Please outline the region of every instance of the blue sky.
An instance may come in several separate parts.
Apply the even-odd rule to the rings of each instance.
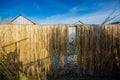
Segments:
[[[91,24],[95,23],[98,24],[102,22],[115,8],[116,10],[116,11],[113,16],[117,14],[120,14],[120,0],[0,0],[0,15],[3,20],[4,21],[8,19],[12,19],[19,15],[19,14],[23,14],[25,16],[38,23],[47,24],[70,24],[74,23],[79,20],[87,24]],[[120,20],[120,17],[119,18]]]

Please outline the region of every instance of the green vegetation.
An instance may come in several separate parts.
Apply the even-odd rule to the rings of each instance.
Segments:
[[[12,65],[10,65],[10,63],[5,57],[5,55],[3,56],[4,55],[0,56],[0,80],[15,80],[15,75],[14,77],[15,73],[14,68],[16,68]],[[1,53],[0,52],[0,54],[1,54]]]

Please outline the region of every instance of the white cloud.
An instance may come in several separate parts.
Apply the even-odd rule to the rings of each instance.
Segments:
[[[67,12],[68,13],[54,15],[44,18],[40,19],[42,18],[38,17],[32,20],[37,20],[38,23],[45,24],[72,24],[80,20],[81,21],[86,24],[101,24],[106,18],[107,17],[108,17],[113,10],[113,8],[108,9],[108,8],[105,7],[105,6],[95,12],[89,13],[85,13],[84,15],[79,12],[83,12],[82,11],[84,12],[84,9],[86,12],[87,8],[85,7],[80,7],[76,6],[72,8]],[[119,12],[120,14],[120,11],[115,12],[118,14]],[[116,15],[115,13],[114,15]]]
[[[77,12],[78,11],[78,7],[74,7],[70,9],[70,12]]]
[[[45,24],[72,24],[78,21],[79,20],[86,24],[98,24],[102,23],[111,12],[111,10],[109,11],[101,11],[88,14],[84,15],[80,15],[79,13],[79,15],[75,15],[74,13],[69,12],[65,14],[61,14],[52,16],[42,19],[38,18],[40,19],[36,20],[40,22],[38,23]]]
[[[117,0],[116,1],[110,2],[106,2],[102,3],[102,2],[98,4],[97,3],[96,5],[97,1],[93,3],[92,4],[91,2],[92,6],[86,6],[83,4],[79,6],[75,6],[68,11],[67,13],[54,15],[44,18],[42,17],[43,18],[37,17],[33,18],[34,21],[35,19],[38,23],[45,24],[72,24],[80,20],[81,21],[86,24],[100,24],[109,16],[112,11],[116,8],[118,11],[114,12],[117,13],[113,15],[113,16],[117,14],[120,14],[120,5],[117,5],[120,3],[118,3],[119,1]],[[36,6],[39,10],[39,6],[36,5]],[[90,11],[95,11],[93,12],[88,12]],[[83,14],[84,12],[84,16]],[[108,6],[110,7],[107,7]]]

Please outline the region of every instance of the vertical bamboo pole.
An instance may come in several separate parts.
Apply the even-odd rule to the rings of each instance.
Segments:
[[[85,60],[84,51],[85,49],[84,48],[85,44],[84,46],[85,42],[84,37],[84,26],[82,24],[82,26],[81,29],[82,27],[81,32],[81,52],[82,64],[81,63],[82,69],[82,74],[85,74],[85,69],[84,64]]]
[[[94,70],[93,67],[94,69],[93,60],[93,52],[94,54],[93,49],[93,37],[94,31],[93,33],[93,28],[94,27],[90,26],[90,48],[89,55],[90,53],[89,58],[90,56],[89,64],[90,62],[89,72],[92,76],[93,74]]]

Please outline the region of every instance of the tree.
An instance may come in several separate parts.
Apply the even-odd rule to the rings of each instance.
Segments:
[[[5,22],[5,24],[13,24],[12,21],[12,19],[7,19]]]
[[[120,23],[119,19],[117,20],[118,17],[120,17],[120,13],[119,10],[117,14],[117,10],[119,9],[114,9],[108,16],[102,23],[102,25],[108,23],[108,22],[115,23]],[[114,14],[115,14],[115,15],[114,16]],[[114,21],[115,20],[117,21]]]

